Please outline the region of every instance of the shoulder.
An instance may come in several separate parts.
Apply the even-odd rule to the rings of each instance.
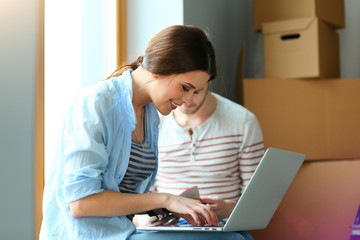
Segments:
[[[221,129],[227,129],[231,132],[237,131],[242,134],[246,135],[248,139],[251,136],[250,138],[257,139],[256,141],[262,141],[262,135],[260,126],[256,116],[250,111],[246,108],[237,103],[234,102],[217,94],[214,95],[218,98],[218,105],[217,109],[215,113],[215,122],[222,126]]]
[[[83,89],[79,95],[79,97],[75,100],[74,105],[80,105],[84,107],[93,108],[100,110],[102,109],[107,112],[113,110],[118,105],[122,105],[130,107],[132,96],[132,81],[129,73],[126,70],[122,75],[106,80],[100,81],[87,88]]]
[[[133,111],[131,99],[132,99],[131,92],[132,94],[131,86],[124,81],[124,77],[121,76],[107,80],[101,81],[93,85],[82,90],[78,96],[69,107],[66,114],[65,121],[76,122],[79,124],[85,124],[91,126],[101,124],[116,128],[125,123],[135,121]]]
[[[245,107],[222,96],[218,94],[214,93],[211,93],[215,95],[218,101],[216,112],[222,116],[226,118],[235,119],[233,118],[238,118],[245,119],[243,118],[249,119],[256,118],[254,114],[246,108]]]

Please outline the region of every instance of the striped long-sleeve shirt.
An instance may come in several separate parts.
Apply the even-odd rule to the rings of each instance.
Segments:
[[[217,196],[223,199],[237,200],[248,183],[258,164],[264,152],[263,138],[260,127],[256,118],[252,113],[243,107],[227,99],[215,94],[218,99],[217,108],[210,118],[205,121],[202,125],[191,128],[181,128],[176,122],[172,114],[161,118],[159,141],[159,168],[156,178],[155,189],[159,192],[169,192],[175,194],[179,194],[186,189],[195,185],[198,185],[201,197],[213,196]]]

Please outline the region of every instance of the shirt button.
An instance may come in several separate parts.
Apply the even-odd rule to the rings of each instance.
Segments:
[[[192,151],[192,155],[195,155],[197,153],[193,152]]]
[[[194,147],[197,145],[194,143],[193,146]]]

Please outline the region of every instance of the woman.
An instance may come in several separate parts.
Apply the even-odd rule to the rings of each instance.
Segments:
[[[73,103],[66,115],[56,165],[46,182],[43,205],[43,220],[40,239],[143,239],[152,236],[162,239],[157,233],[137,234],[131,219],[134,214],[147,212],[154,209],[165,209],[178,217],[182,217],[192,224],[205,224],[218,225],[218,219],[210,207],[198,201],[164,193],[147,193],[157,172],[158,111],[165,116],[191,98],[193,94],[205,87],[216,75],[215,57],[214,50],[203,31],[193,26],[171,26],[161,31],[150,40],[144,56],[138,58],[136,62],[121,67],[105,81],[100,82],[89,88]]]

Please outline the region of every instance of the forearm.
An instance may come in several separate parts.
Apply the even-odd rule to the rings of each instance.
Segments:
[[[73,216],[78,217],[101,216],[109,217],[114,216],[119,216],[132,214],[144,212],[154,209],[161,208],[166,208],[165,204],[169,196],[168,194],[153,193],[139,194],[132,194],[122,193],[110,191],[103,191],[103,192],[96,194],[91,195],[86,197],[70,203],[70,209]]]

